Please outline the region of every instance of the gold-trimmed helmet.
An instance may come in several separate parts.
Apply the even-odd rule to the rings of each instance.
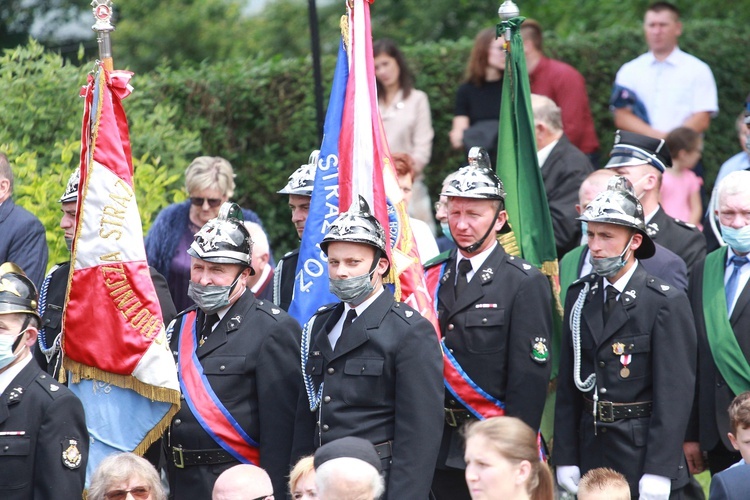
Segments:
[[[633,228],[643,236],[643,241],[640,246],[635,252],[635,256],[642,259],[653,256],[655,249],[654,243],[646,232],[644,213],[642,205],[634,193],[632,185],[625,177],[615,176],[610,179],[606,190],[598,194],[588,205],[584,211],[577,219],[581,221],[613,224]]]
[[[9,314],[29,314],[33,316],[37,319],[37,325],[41,325],[41,319],[37,311],[38,303],[38,295],[35,287],[33,283],[19,266],[11,262],[5,262],[0,267],[0,315]]]
[[[481,147],[471,147],[468,157],[468,164],[457,171],[454,176],[444,187],[440,194],[449,197],[458,197],[479,199],[500,200],[505,200],[505,193],[502,181],[492,169],[489,154]]]
[[[317,163],[320,151],[315,149],[310,156],[307,164],[302,165],[288,177],[288,181],[284,188],[276,192],[279,194],[287,194],[303,196],[312,196],[314,184]]]
[[[328,255],[328,245],[333,242],[349,242],[366,244],[380,251],[381,257],[388,259],[385,234],[383,227],[376,217],[372,214],[369,206],[363,197],[359,196],[352,204],[347,212],[341,213],[330,226],[320,246],[324,253]]]
[[[251,274],[255,274],[251,266],[252,242],[248,231],[244,224],[244,218],[241,208],[234,202],[224,202],[221,207],[217,217],[208,221],[196,234],[193,242],[187,252],[191,256],[208,262],[232,264],[239,264],[251,268]]]

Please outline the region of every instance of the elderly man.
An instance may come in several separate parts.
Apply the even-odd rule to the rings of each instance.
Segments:
[[[701,451],[707,454],[709,467],[712,474],[722,471],[740,459],[740,454],[735,451],[727,436],[730,431],[727,409],[735,396],[750,389],[750,367],[747,360],[750,355],[750,288],[747,284],[750,273],[748,258],[750,251],[750,171],[737,171],[727,175],[718,187],[717,214],[723,239],[728,245],[708,254],[705,260],[696,265],[690,280],[689,292],[698,333],[699,349],[699,373],[693,416],[687,435],[685,450],[692,470],[697,473],[705,467]]]
[[[37,217],[20,206],[15,205],[13,198],[14,176],[8,158],[4,153],[0,153],[0,262],[14,262],[24,270],[35,286],[40,287],[45,273],[48,260],[48,251],[44,227]]]
[[[703,134],[709,127],[711,118],[718,110],[717,90],[711,69],[702,61],[680,49],[677,44],[683,28],[680,18],[680,12],[674,4],[663,1],[651,3],[646,12],[643,23],[645,38],[650,51],[621,66],[616,76],[613,97],[615,125],[621,129],[662,139],[672,130],[681,126],[688,127]]]
[[[252,266],[256,273],[248,278],[247,286],[250,290],[258,299],[271,301],[273,297],[274,268],[270,263],[270,248],[267,236],[260,224],[252,222],[244,222],[247,228],[253,245]]]
[[[314,463],[316,474],[316,485],[318,489],[318,499],[323,500],[378,500],[384,492],[384,481],[380,474],[381,470],[381,460],[372,444],[368,441],[357,437],[344,437],[324,445],[315,452]]]
[[[609,467],[623,474],[628,480],[631,492],[643,498],[663,500],[679,498],[689,479],[682,447],[691,407],[695,380],[696,338],[689,304],[685,293],[647,273],[638,260],[654,254],[655,249],[643,221],[643,207],[630,190],[622,190],[621,179],[614,178],[608,188],[593,200],[578,219],[587,222],[588,245],[593,273],[574,282],[567,291],[555,414],[555,445],[553,458],[557,466],[557,482],[570,493],[575,494],[582,474],[599,467]]]
[[[563,131],[561,108],[551,99],[542,95],[532,94],[531,99],[535,125],[535,134],[537,146],[537,153],[553,226],[558,258],[578,246],[581,236],[579,225],[575,220],[575,204],[577,200],[576,194],[587,175],[594,170],[587,157],[571,142]]]
[[[210,498],[214,483],[221,472],[240,463],[252,463],[264,468],[272,478],[274,494],[282,499],[286,491],[285,477],[289,469],[295,410],[301,375],[298,358],[300,326],[283,311],[269,302],[257,299],[247,288],[247,279],[255,272],[251,266],[252,246],[239,206],[226,202],[221,208],[218,217],[207,222],[197,234],[188,252],[191,258],[191,274],[189,294],[196,304],[179,314],[168,330],[185,401],[173,419],[167,435],[168,472],[171,499]]]
[[[274,500],[273,488],[270,477],[262,468],[249,464],[236,465],[224,471],[217,479],[213,489],[212,500],[244,500],[248,499],[259,500]]]
[[[62,498],[71,499],[81,498],[83,492],[89,445],[89,438],[82,404],[76,396],[37,366],[31,355],[36,340],[40,319],[37,313],[37,292],[32,283],[15,264],[5,263],[0,268],[0,395],[0,467],[0,498],[49,500]]]
[[[605,168],[612,169],[616,174],[626,177],[631,183],[644,210],[646,230],[650,238],[678,255],[684,260],[689,273],[694,264],[705,256],[706,250],[705,236],[693,225],[671,217],[666,214],[659,203],[660,189],[663,174],[666,168],[670,168],[672,163],[671,155],[665,141],[630,132],[618,130],[615,135],[614,145],[610,155],[610,159]]]
[[[361,198],[333,222],[321,243],[321,250],[327,254],[331,290],[341,301],[318,311],[303,329],[302,364],[305,368],[305,393],[297,410],[299,449],[302,454],[341,437],[355,436],[369,440],[377,448],[385,475],[387,499],[426,499],[429,493],[431,476],[437,456],[442,420],[442,361],[434,327],[417,312],[404,303],[396,302],[391,292],[382,285],[390,266],[383,227],[370,212],[365,200]]]
[[[507,214],[504,208],[505,193],[501,181],[489,166],[489,158],[484,150],[473,148],[469,156],[470,165],[459,170],[442,192],[448,199],[447,208],[450,231],[458,248],[427,265],[427,284],[437,303],[438,318],[444,344],[445,390],[444,422],[439,456],[433,482],[433,492],[438,499],[458,500],[470,498],[464,475],[465,463],[460,426],[468,420],[505,414],[518,417],[534,429],[539,429],[551,369],[548,346],[552,330],[551,294],[548,280],[532,265],[520,258],[507,254],[496,239],[496,233],[507,230]]]
[[[316,165],[318,160],[319,150],[315,150],[311,154],[307,164],[302,165],[289,176],[287,185],[276,193],[281,194],[288,194],[288,205],[291,212],[291,220],[295,227],[298,236],[301,240],[309,212],[316,171]],[[293,298],[295,276],[299,255],[299,248],[285,254],[276,266],[273,287],[273,302],[281,307],[284,311],[288,311]]]

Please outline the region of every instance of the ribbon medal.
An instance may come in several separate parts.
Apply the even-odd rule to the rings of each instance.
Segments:
[[[628,378],[630,374],[630,370],[628,366],[630,364],[632,356],[631,354],[625,355],[624,354],[620,356],[620,361],[623,366],[620,371],[620,376],[623,378]]]

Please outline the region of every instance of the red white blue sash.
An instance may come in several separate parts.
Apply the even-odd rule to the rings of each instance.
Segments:
[[[242,463],[251,463],[259,467],[260,461],[259,446],[241,427],[217,397],[204,373],[195,351],[197,347],[196,318],[196,310],[187,313],[183,320],[179,338],[178,357],[178,371],[180,378],[180,385],[186,402],[203,429],[224,449]]]
[[[444,372],[444,384],[448,391],[465,407],[477,418],[481,420],[493,417],[505,415],[505,407],[504,403],[490,395],[475,383],[462,368],[458,363],[447,347],[443,344]]]

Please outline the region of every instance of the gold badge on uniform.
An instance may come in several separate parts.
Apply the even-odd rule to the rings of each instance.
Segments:
[[[62,459],[64,466],[70,469],[75,469],[79,468],[82,462],[82,456],[78,448],[78,441],[75,439],[64,439],[61,444],[63,448]]]
[[[549,357],[549,352],[548,348],[546,344],[546,339],[542,337],[536,337],[531,343],[531,350],[530,355],[533,360],[538,363],[543,364],[547,362]]]
[[[613,354],[618,356],[623,355],[625,350],[625,346],[623,343],[617,342],[612,345],[613,353]]]

